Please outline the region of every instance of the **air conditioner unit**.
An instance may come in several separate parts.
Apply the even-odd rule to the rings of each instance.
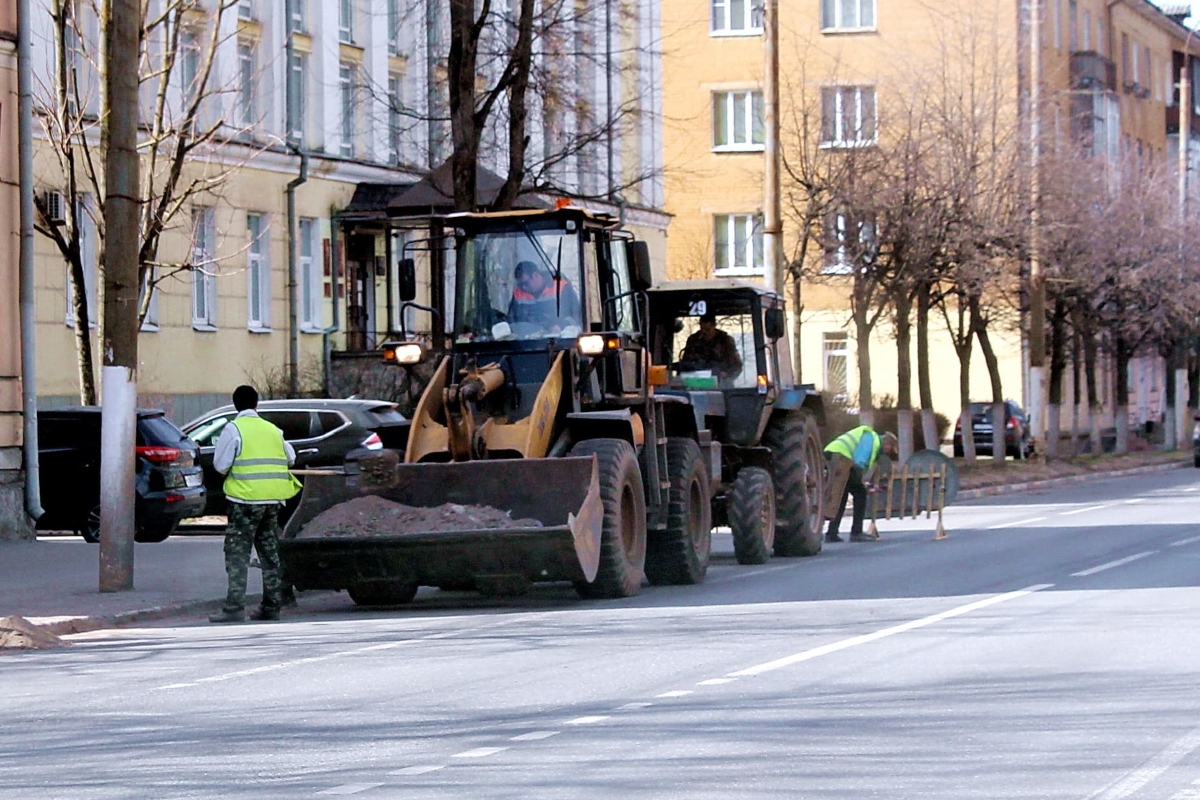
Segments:
[[[65,200],[62,193],[54,190],[45,190],[42,195],[42,206],[44,210],[46,219],[52,223],[65,222]]]

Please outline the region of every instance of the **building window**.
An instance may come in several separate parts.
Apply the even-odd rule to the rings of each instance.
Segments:
[[[763,25],[763,0],[711,0],[711,30],[713,34],[761,34]]]
[[[824,332],[823,337],[823,386],[825,391],[832,395],[835,401],[844,402],[848,400],[848,374],[849,354],[848,335],[844,332]]]
[[[289,133],[289,138],[293,144],[304,144],[305,133],[306,101],[307,83],[306,79],[307,57],[304,53],[292,53],[288,76],[287,105],[287,126]]]
[[[352,158],[355,154],[355,140],[357,124],[358,99],[357,94],[357,73],[355,65],[344,62],[340,65],[339,80],[341,103],[341,137],[340,154],[346,158]]]
[[[98,321],[96,284],[98,261],[96,221],[91,214],[98,212],[89,195],[84,195],[75,203],[75,223],[78,233],[80,262],[83,274],[83,289],[89,328],[96,328]],[[77,323],[74,304],[74,286],[71,265],[67,264],[67,283],[65,323],[72,327]]]
[[[241,124],[248,128],[257,123],[256,102],[257,91],[256,82],[257,72],[255,43],[249,40],[240,40],[238,44],[238,59],[240,84],[238,97],[239,115],[238,119]]]
[[[315,257],[317,250],[316,238],[318,231],[317,220],[309,218],[300,218],[298,228],[298,259],[300,287],[300,317],[301,329],[308,332],[316,332],[322,330],[321,300],[320,289],[322,285],[321,265]]]
[[[269,249],[269,236],[264,215],[253,213],[247,215],[248,248],[247,265],[247,287],[248,327],[252,330],[269,329],[270,281],[270,273],[268,257]]]
[[[827,274],[852,274],[857,265],[870,255],[875,243],[875,227],[872,222],[863,220],[853,220],[846,213],[839,212],[828,214],[825,223],[825,264],[823,272]]]
[[[213,208],[195,208],[192,214],[193,230],[192,275],[192,319],[193,327],[203,330],[213,330],[216,326],[215,228],[214,213]]]
[[[289,33],[305,33],[307,30],[306,17],[306,0],[291,0],[291,17],[289,21]]]
[[[763,254],[763,233],[761,216],[754,214],[734,214],[732,215],[715,215],[714,220],[714,266],[716,275],[760,275],[764,273]]]
[[[240,0],[238,7],[238,13],[239,19],[248,20],[253,20],[257,19],[255,12],[255,0]]]
[[[871,29],[875,28],[875,0],[822,0],[822,11],[821,26],[823,30],[850,30]]]
[[[877,133],[877,116],[875,87],[822,87],[822,145],[843,147],[875,144]]]
[[[354,36],[355,32],[354,25],[354,0],[338,0],[339,41],[343,43],[354,44]]]
[[[144,270],[139,289],[139,314],[147,291],[151,292],[145,315],[142,321],[140,330],[150,332],[157,332],[159,328],[159,298],[160,292],[156,285],[159,275],[158,267],[155,266],[148,270]]]
[[[399,165],[402,161],[401,130],[401,113],[403,106],[403,76],[393,72],[388,79],[388,134],[389,162],[394,165]]]
[[[190,107],[196,98],[200,88],[199,83],[201,63],[201,45],[199,36],[195,31],[185,30],[181,32],[179,44],[179,54],[180,82],[185,110]]]
[[[1082,9],[1082,23],[1080,27],[1082,35],[1082,51],[1092,51],[1092,19],[1090,10]]]
[[[402,13],[401,0],[388,0],[388,56],[402,56],[400,31],[401,29],[401,17]]]
[[[714,149],[723,150],[760,150],[764,142],[763,99],[761,92],[747,91],[713,93]]]

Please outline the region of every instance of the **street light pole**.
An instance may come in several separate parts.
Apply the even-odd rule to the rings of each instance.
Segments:
[[[1032,0],[1030,38],[1031,60],[1030,83],[1030,243],[1030,321],[1029,340],[1030,370],[1029,401],[1033,439],[1039,444],[1044,444],[1044,416],[1045,322],[1045,285],[1040,258],[1040,148],[1041,128],[1040,113],[1041,91],[1041,24],[1042,0]]]
[[[1190,31],[1184,43],[1180,73],[1178,168],[1178,218],[1180,241],[1180,256],[1182,260],[1185,250],[1188,197],[1188,179],[1191,120],[1194,107],[1190,77],[1190,43],[1196,31]],[[1174,417],[1175,449],[1185,449],[1191,438],[1186,405],[1188,392],[1185,349],[1181,343],[1176,349],[1176,356],[1173,407]],[[1181,260],[1180,271],[1184,268]]]
[[[764,107],[764,196],[763,245],[765,282],[767,287],[785,295],[785,284],[781,254],[781,222],[779,137],[778,40],[778,0],[765,0],[763,9],[764,43],[764,76],[763,85]]]

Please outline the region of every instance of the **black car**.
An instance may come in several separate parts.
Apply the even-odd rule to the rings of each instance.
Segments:
[[[1027,458],[1033,451],[1028,417],[1018,404],[1010,400],[1005,402],[1005,439],[1006,455],[1016,458]],[[972,419],[972,431],[976,452],[982,454],[991,454],[993,445],[992,403],[972,402],[970,408]],[[956,422],[953,438],[954,456],[963,457],[964,451],[960,417]]]
[[[93,544],[99,541],[101,455],[101,408],[93,406],[42,410],[38,412],[40,487],[44,514],[37,522],[38,530],[73,530]],[[206,501],[202,470],[198,464],[199,448],[159,410],[138,409],[136,428],[136,464],[135,537],[137,542],[161,542],[172,534],[181,519],[202,515]]]
[[[404,447],[410,423],[397,409],[396,404],[384,401],[315,399],[311,400],[266,400],[258,402],[258,415],[277,426],[296,451],[296,469],[342,466],[349,451],[361,448],[373,450]],[[225,514],[224,477],[212,468],[215,446],[222,430],[238,413],[231,405],[219,408],[185,425],[183,430],[200,448],[200,463],[203,467],[208,500],[205,515],[221,515]]]

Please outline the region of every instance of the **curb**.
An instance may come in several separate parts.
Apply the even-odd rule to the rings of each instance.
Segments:
[[[191,601],[170,605],[158,606],[106,615],[72,617],[34,626],[39,629],[58,636],[81,633],[133,624],[140,622],[164,619],[198,613],[215,612],[223,606],[223,600],[210,600],[208,601]],[[259,601],[259,596],[247,596],[247,604]]]
[[[974,489],[959,490],[955,498],[955,502],[1024,492],[1032,490],[1053,488],[1100,480],[1172,471],[1190,467],[1190,462],[1181,461],[1103,472],[1094,472],[1056,478],[1012,484],[1002,484]]]

